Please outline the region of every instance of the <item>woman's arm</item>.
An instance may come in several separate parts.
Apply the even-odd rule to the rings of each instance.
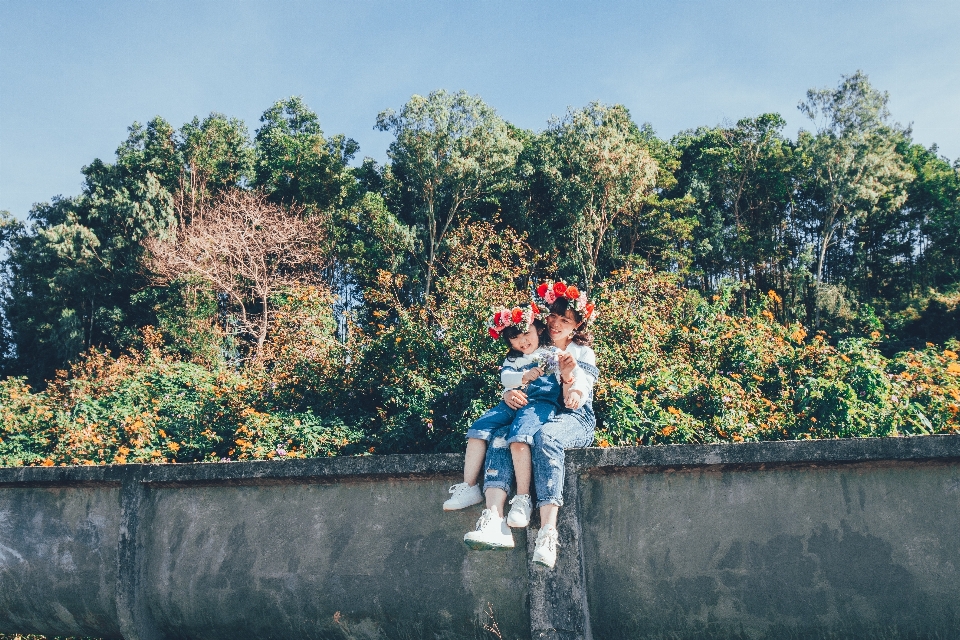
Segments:
[[[570,377],[565,378],[564,383],[565,397],[571,392],[579,392],[579,397],[575,409],[579,409],[586,403],[597,380],[598,372],[595,353],[588,347],[579,347],[574,355],[577,363]]]

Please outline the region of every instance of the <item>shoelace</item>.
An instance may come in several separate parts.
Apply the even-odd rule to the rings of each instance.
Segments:
[[[524,495],[516,494],[509,502],[510,505],[513,505],[514,503],[519,501],[525,504],[529,502],[529,498]]]
[[[455,494],[463,488],[465,488],[466,483],[460,483],[450,486],[449,491],[447,491],[451,494]]]
[[[492,521],[493,517],[492,513],[488,510],[484,510],[481,515],[477,522],[476,531],[480,531],[488,524]]]
[[[540,546],[541,544],[546,547],[548,551],[554,551],[556,547],[557,541],[557,537],[555,533],[553,534],[547,534],[541,538],[538,534],[537,546]]]

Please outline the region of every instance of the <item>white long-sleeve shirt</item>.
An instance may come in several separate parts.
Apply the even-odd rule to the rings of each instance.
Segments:
[[[524,369],[528,368],[532,364],[536,364],[540,355],[546,351],[545,347],[540,347],[530,354],[522,355],[516,358],[506,358],[501,369],[501,379],[504,389],[504,393],[508,390],[520,388],[523,384]],[[556,373],[557,380],[562,384],[558,373]]]

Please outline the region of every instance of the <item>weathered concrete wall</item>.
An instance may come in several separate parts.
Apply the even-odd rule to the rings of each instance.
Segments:
[[[448,485],[458,479],[462,457],[451,455],[189,465],[0,469],[0,632],[135,638],[320,638],[333,637],[474,638],[491,606],[503,638],[668,638],[864,637],[958,637],[960,628],[960,436],[575,451],[569,454],[558,567],[553,572],[528,564],[533,538],[516,533],[517,548],[509,552],[471,552],[459,541],[474,522],[480,508],[445,514],[439,510]]]

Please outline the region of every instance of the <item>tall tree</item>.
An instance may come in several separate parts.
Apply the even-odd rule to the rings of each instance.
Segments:
[[[569,110],[564,118],[552,121],[547,132],[550,142],[552,185],[557,201],[571,212],[575,221],[570,240],[576,251],[584,287],[589,291],[595,279],[602,249],[612,226],[639,212],[644,199],[654,189],[658,167],[643,142],[640,130],[631,119],[628,110],[621,105],[607,106],[595,101],[583,109]]]
[[[844,76],[836,89],[808,90],[806,101],[800,103],[799,108],[814,124],[815,132],[801,131],[797,140],[801,151],[808,159],[809,174],[806,186],[807,221],[816,243],[814,279],[818,298],[829,249],[843,239],[846,230],[886,197],[890,206],[902,205],[906,197],[906,186],[914,176],[896,150],[898,127],[889,122],[888,95],[873,88],[866,75],[859,71],[851,76]],[[815,324],[820,325],[820,307],[817,302]]]
[[[387,151],[391,162],[385,175],[398,193],[398,206],[401,219],[416,227],[422,246],[418,259],[422,266],[424,295],[429,297],[438,259],[445,252],[444,241],[452,225],[467,212],[469,207],[490,194],[506,179],[522,147],[521,143],[510,135],[510,127],[478,96],[471,96],[463,91],[451,94],[441,90],[425,96],[414,95],[397,114],[392,110],[382,111],[377,118],[377,130],[394,132],[395,138]]]
[[[343,205],[355,192],[355,181],[347,166],[359,148],[356,142],[342,135],[325,138],[316,113],[310,110],[300,97],[293,97],[277,102],[263,113],[260,119],[262,123],[256,134],[255,185],[263,190],[275,201],[287,204],[298,203],[309,209],[331,209]]]

